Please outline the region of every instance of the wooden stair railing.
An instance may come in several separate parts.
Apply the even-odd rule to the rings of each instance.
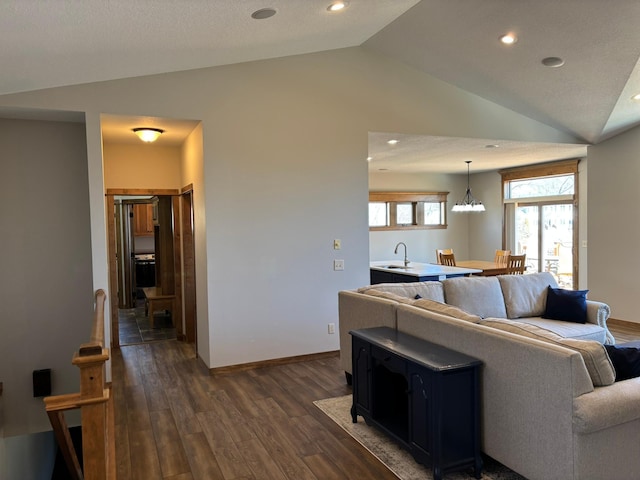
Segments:
[[[113,400],[109,389],[105,384],[105,364],[109,357],[109,350],[104,347],[104,304],[106,297],[105,292],[100,289],[95,293],[95,306],[91,337],[89,343],[82,344],[73,357],[72,363],[80,368],[80,392],[76,393],[45,397],[44,402],[57,442],[72,478],[76,480],[108,480],[115,479],[115,449]],[[83,464],[81,469],[64,416],[66,410],[81,409]]]

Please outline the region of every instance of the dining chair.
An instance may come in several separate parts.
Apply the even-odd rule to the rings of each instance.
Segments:
[[[496,250],[495,253],[494,262],[499,265],[503,266],[507,266],[508,264],[508,259],[512,251],[508,250]]]
[[[452,253],[448,254],[444,253],[440,255],[441,264],[447,266],[456,266],[456,263],[454,254]]]
[[[507,270],[507,274],[523,274],[525,270],[525,266],[526,254],[521,255],[510,255],[508,258]]]
[[[436,258],[437,264],[442,264],[441,257],[442,254],[454,254],[453,249],[436,249]]]

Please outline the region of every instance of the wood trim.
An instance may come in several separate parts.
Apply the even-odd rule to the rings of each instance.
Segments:
[[[208,369],[211,375],[217,375],[237,373],[261,368],[277,366],[332,357],[339,355],[339,351],[320,352],[319,353],[280,358],[234,365],[212,368]]]
[[[196,343],[196,356],[197,354],[197,330],[196,281],[195,277],[196,273],[194,235],[193,204],[193,190],[187,190],[181,196],[180,228],[182,235],[182,254],[183,295],[182,302],[183,306],[184,330],[184,338],[179,337],[179,339]]]
[[[183,194],[190,192],[193,192],[194,188],[193,184],[192,183],[185,186],[180,189],[180,193]]]
[[[383,226],[369,227],[369,231],[381,231],[404,230],[421,230],[444,229],[448,228],[446,224],[442,224],[440,225],[401,225]]]
[[[110,293],[109,298],[111,319],[111,347],[116,349],[120,347],[119,340],[119,329],[118,314],[119,306],[117,262],[116,253],[116,235],[115,212],[115,199],[113,194],[107,194],[106,198],[108,241],[108,261],[109,283],[109,289]]]
[[[173,195],[179,195],[179,189],[114,189],[110,188],[106,190],[106,195],[144,195],[155,196],[166,195],[168,196]]]
[[[513,168],[500,170],[498,172],[502,177],[503,182],[520,179],[541,177],[558,175],[574,173],[578,173],[578,166],[580,159],[562,160],[561,161]]]
[[[369,192],[369,202],[428,202],[446,202],[449,192]]]
[[[640,335],[640,322],[630,322],[632,321],[610,318],[606,321],[609,326],[616,326],[635,331]]]
[[[172,196],[173,225],[172,226],[173,231],[174,273],[174,289],[175,295],[174,310],[172,313],[174,326],[176,330],[176,335],[178,339],[184,336],[182,308],[183,287],[182,284],[182,267],[183,263],[182,254],[182,236],[181,221],[180,217],[181,213],[181,196]]]

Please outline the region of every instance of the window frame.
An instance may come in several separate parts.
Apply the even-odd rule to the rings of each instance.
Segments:
[[[449,192],[369,192],[369,203],[385,203],[388,211],[388,225],[382,226],[369,226],[369,231],[410,230],[422,230],[443,229],[447,229],[447,199]],[[441,214],[441,224],[424,225],[424,203],[436,203],[440,204]],[[397,224],[397,206],[402,204],[411,204],[412,212],[412,224]]]

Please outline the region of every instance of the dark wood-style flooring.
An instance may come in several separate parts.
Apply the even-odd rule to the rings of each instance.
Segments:
[[[113,351],[112,372],[115,407],[117,479],[227,480],[271,479],[282,480],[320,480],[343,479],[374,480],[397,479],[388,469],[312,404],[313,400],[350,394],[336,356],[224,375],[212,376],[196,359],[191,345],[174,340],[128,346]],[[639,340],[640,332],[636,329],[612,324],[611,329],[618,342]]]

